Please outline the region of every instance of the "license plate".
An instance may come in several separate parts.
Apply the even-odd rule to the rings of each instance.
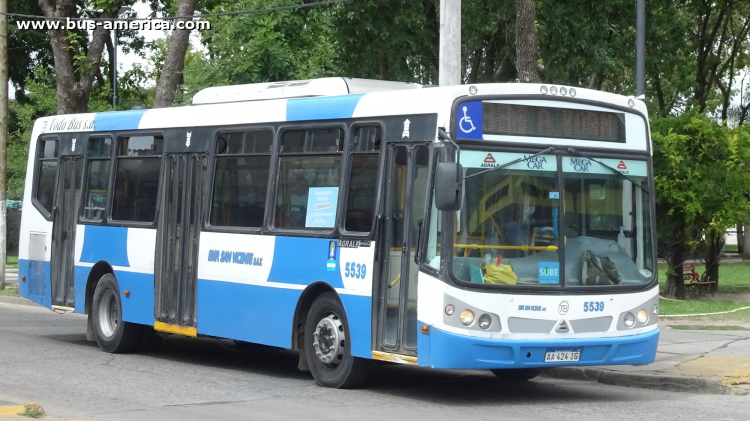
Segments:
[[[547,352],[545,356],[545,362],[575,362],[579,361],[580,357],[580,350],[575,351],[563,351]]]

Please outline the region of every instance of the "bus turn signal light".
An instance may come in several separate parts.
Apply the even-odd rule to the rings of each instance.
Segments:
[[[421,327],[421,333],[426,335],[429,334],[429,326],[424,324],[422,324]]]

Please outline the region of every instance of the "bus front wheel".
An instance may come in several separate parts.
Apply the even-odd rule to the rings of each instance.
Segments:
[[[304,349],[310,370],[318,384],[325,387],[338,388],[352,388],[364,383],[369,373],[370,361],[352,356],[349,328],[345,312],[343,306],[335,293],[331,292],[326,292],[317,297],[310,308],[305,325],[304,344]]]
[[[533,368],[525,368],[523,369],[491,369],[490,371],[497,377],[502,380],[509,382],[515,382],[526,381],[532,379],[536,377],[540,374],[540,370]]]
[[[141,333],[139,325],[123,321],[119,286],[113,274],[105,274],[99,281],[95,289],[92,305],[92,318],[96,342],[103,351],[110,353],[125,353],[133,350],[138,344]]]

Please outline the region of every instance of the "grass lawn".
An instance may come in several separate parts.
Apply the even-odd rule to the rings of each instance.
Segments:
[[[750,329],[741,326],[727,325],[670,325],[669,327],[673,329],[680,330],[750,330]]]
[[[750,264],[746,265],[721,265],[719,268],[719,293],[728,293],[732,294],[741,293],[750,293]],[[660,289],[664,289],[666,282],[666,274],[667,270],[666,266],[659,265],[659,277]],[[696,265],[695,267],[698,274],[705,272],[705,265]]]
[[[11,269],[18,269],[18,256],[7,256],[6,263],[6,268]]]
[[[723,251],[728,252],[737,252],[738,250],[738,246],[736,245],[730,245],[728,244],[724,246]]]
[[[18,289],[18,285],[16,284],[6,284],[6,288],[4,290],[0,290],[0,296],[7,296],[18,297],[19,295]]]
[[[661,299],[659,303],[659,315],[690,314],[703,313],[712,313],[732,310],[743,307],[748,307],[750,303],[739,303],[719,301],[698,301],[694,300],[674,301]]]
[[[750,309],[730,313],[708,316],[697,316],[681,318],[677,317],[663,318],[659,320],[667,321],[676,325],[687,325],[692,326],[696,322],[712,323],[718,325],[723,325],[735,323],[750,324]],[[664,299],[660,301],[664,304]]]

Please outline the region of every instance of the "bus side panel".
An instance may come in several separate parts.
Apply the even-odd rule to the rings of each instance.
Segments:
[[[346,311],[351,339],[352,349],[352,356],[370,359],[372,358],[372,336],[371,332],[372,318],[372,299],[370,296],[354,295],[349,295],[341,292],[339,295]]]
[[[326,283],[339,293],[349,321],[353,352],[356,356],[371,357],[371,274],[354,282],[345,277],[344,261],[372,261],[374,246],[355,249],[341,249],[337,239],[287,237],[226,233],[202,232],[200,241],[197,309],[198,333],[287,348],[291,347],[294,312],[302,292],[307,286],[316,282]]]
[[[197,299],[197,329],[200,334],[234,339],[278,347],[290,348],[291,344],[293,320],[295,308],[302,291],[296,288],[272,287],[199,279]]]
[[[84,313],[86,286],[91,269],[97,262],[106,262],[113,268],[119,286],[122,306],[122,317],[124,321],[148,325],[154,325],[154,252],[156,233],[155,229],[89,225],[78,225],[76,241],[75,293],[76,297],[76,313]],[[125,297],[125,291],[129,292],[129,297]]]
[[[51,308],[51,270],[50,261],[19,259],[19,281],[25,277],[26,281],[19,282],[19,293],[20,295],[45,307]]]

